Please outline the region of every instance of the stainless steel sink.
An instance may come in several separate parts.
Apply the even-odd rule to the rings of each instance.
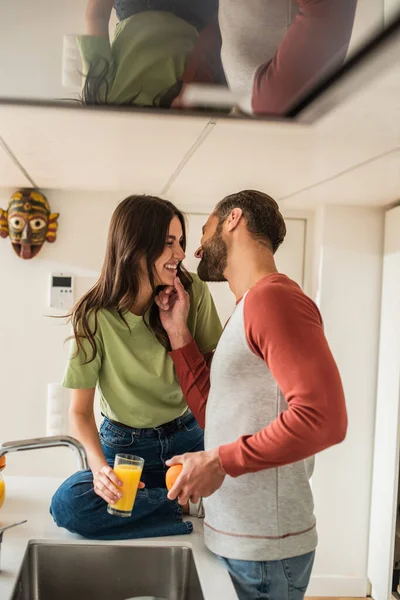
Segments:
[[[66,544],[29,542],[11,600],[124,600],[142,596],[153,596],[168,600],[204,600],[191,549],[184,546],[122,546],[106,544]]]

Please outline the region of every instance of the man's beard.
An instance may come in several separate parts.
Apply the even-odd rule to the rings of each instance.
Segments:
[[[201,280],[207,282],[221,282],[225,281],[224,272],[226,270],[228,253],[226,244],[222,238],[221,231],[223,227],[219,225],[213,237],[202,247],[203,255],[197,270],[198,275]]]

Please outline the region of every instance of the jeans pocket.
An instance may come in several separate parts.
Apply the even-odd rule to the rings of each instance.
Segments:
[[[103,421],[99,433],[100,439],[102,444],[116,451],[124,452],[128,447],[132,446],[134,437],[132,431],[126,428],[119,427],[107,421]]]
[[[296,592],[305,593],[309,584],[310,578],[315,556],[315,551],[309,553],[288,559],[284,559],[282,562],[284,571],[289,584],[290,592]],[[290,595],[290,600],[296,600],[302,598],[302,596]]]
[[[258,598],[264,598],[263,590],[265,575],[265,562],[259,561],[251,561],[231,559],[227,559],[223,557],[219,557],[225,565],[229,573],[238,596],[239,600],[254,600]]]

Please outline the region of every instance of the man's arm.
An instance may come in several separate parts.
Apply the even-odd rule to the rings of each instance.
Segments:
[[[112,9],[114,4],[113,0],[88,0],[86,15],[86,29],[87,35],[109,39],[109,23]]]
[[[186,337],[170,338],[172,350],[169,354],[173,360],[177,376],[183,393],[187,403],[194,415],[200,427],[205,429],[205,417],[206,407],[210,386],[210,366],[212,358],[212,352],[204,356],[199,350],[196,343],[191,337],[188,331]]]
[[[210,83],[226,85],[226,81],[221,60],[221,48],[222,40],[217,17],[200,32],[198,40],[192,52],[188,57],[187,64],[182,79],[184,83]]]
[[[252,108],[255,114],[284,114],[300,95],[316,81],[327,69],[341,65],[345,59],[352,33],[357,0],[296,0],[299,7],[299,12],[282,41],[274,58],[266,64],[260,66],[256,73],[253,87]]]
[[[205,428],[205,413],[210,384],[210,372],[209,367],[213,352],[208,351],[216,346],[221,331],[221,326],[210,292],[206,286],[203,290],[202,300],[198,308],[198,325],[203,330],[195,333],[195,337],[199,342],[204,352],[204,357],[192,335],[187,324],[190,306],[190,297],[177,276],[174,286],[170,286],[157,296],[155,300],[160,309],[160,319],[169,337],[171,348],[170,356],[173,360],[179,382],[187,403],[195,416],[201,428]],[[208,331],[211,323],[213,331]]]
[[[289,407],[267,426],[256,434],[242,436],[236,442],[219,447],[219,455],[223,471],[234,477],[247,473],[281,466],[302,460],[344,440],[347,428],[347,415],[343,388],[338,370],[324,334],[320,314],[314,303],[297,288],[278,283],[252,290],[245,299],[244,311],[246,335],[250,347],[268,366]]]

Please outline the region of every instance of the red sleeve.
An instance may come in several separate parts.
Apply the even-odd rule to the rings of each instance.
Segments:
[[[226,81],[221,60],[221,36],[218,21],[215,20],[202,30],[199,36],[196,44],[192,52],[189,56],[188,61],[182,79],[184,83],[203,83],[226,84]]]
[[[241,437],[236,442],[220,447],[220,456],[223,469],[232,476],[281,466],[307,458],[343,440],[347,429],[347,415],[343,388],[338,370],[324,334],[320,314],[315,304],[292,282],[265,283],[267,279],[250,291],[245,299],[244,314],[246,334],[251,350],[266,362],[288,404],[288,409],[284,411],[272,422],[258,433]]]
[[[273,60],[260,66],[256,74],[253,88],[252,107],[255,114],[282,114],[288,110],[298,97],[302,93],[318,80],[326,69],[339,66],[344,62],[352,33],[357,0],[296,0],[299,7],[299,12],[282,41]]]
[[[199,350],[194,339],[191,343],[179,349],[170,352],[170,355],[173,360],[179,382],[187,403],[194,415],[200,427],[204,430],[205,424],[205,415],[206,407],[210,386],[210,371],[209,367],[212,357],[212,353],[204,356]]]

